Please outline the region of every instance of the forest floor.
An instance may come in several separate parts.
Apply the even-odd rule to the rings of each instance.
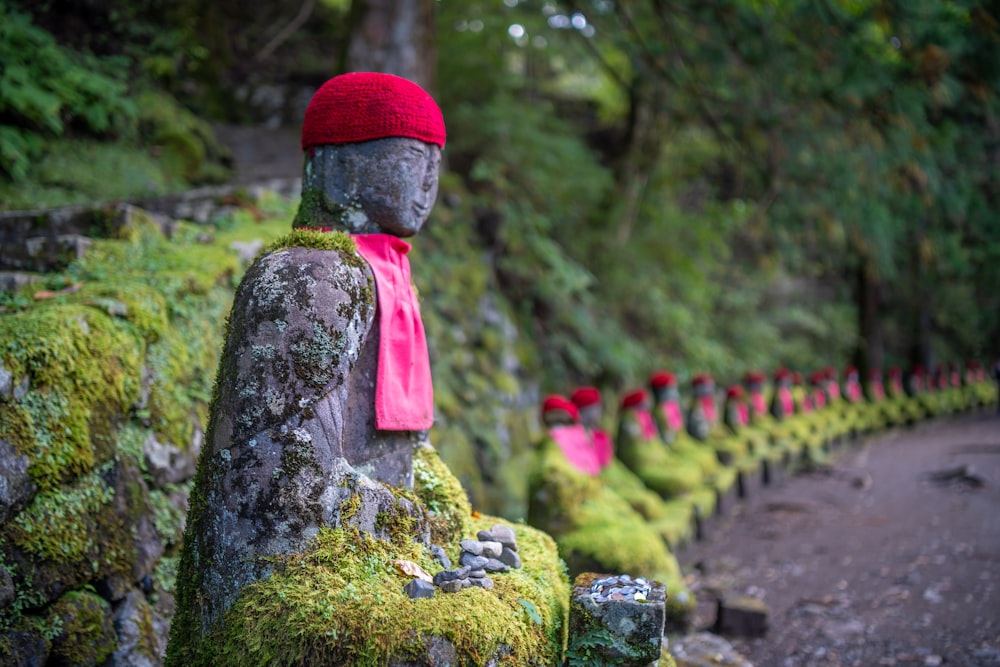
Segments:
[[[698,629],[711,628],[720,591],[762,599],[769,609],[768,632],[762,639],[731,639],[733,646],[757,667],[925,665],[1000,667],[1000,415],[985,413],[935,420],[910,428],[901,428],[836,449],[831,464],[759,491],[712,524],[708,538],[683,550],[679,557],[699,598]]]

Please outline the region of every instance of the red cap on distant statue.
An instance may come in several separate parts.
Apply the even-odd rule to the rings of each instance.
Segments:
[[[667,371],[657,371],[650,378],[650,385],[655,389],[659,389],[678,385],[676,375]]]
[[[626,394],[623,398],[620,406],[624,409],[636,407],[641,405],[647,400],[647,394],[645,390],[641,389],[637,389]]]
[[[547,413],[562,412],[569,416],[574,422],[579,421],[580,417],[579,412],[575,404],[566,398],[560,395],[549,395],[543,400],[542,411],[543,415]]]
[[[581,387],[575,390],[570,397],[573,403],[579,408],[586,408],[600,403],[601,399],[601,394],[595,387]]]
[[[320,87],[312,98],[305,112],[301,141],[303,151],[315,146],[355,143],[391,137],[411,138],[444,147],[446,135],[442,112],[430,95],[415,83],[395,75],[375,72],[354,72],[340,75],[329,80]]]

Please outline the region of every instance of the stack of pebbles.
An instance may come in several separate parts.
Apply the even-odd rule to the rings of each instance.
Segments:
[[[646,601],[652,587],[646,579],[641,577],[633,578],[627,574],[622,574],[617,576],[611,576],[593,581],[590,586],[590,593],[593,600],[599,603],[624,600]]]
[[[445,592],[457,592],[465,588],[476,586],[489,590],[495,586],[488,573],[506,573],[512,568],[521,568],[521,562],[513,529],[502,525],[495,525],[489,530],[478,531],[477,540],[463,540],[460,544],[462,551],[459,561],[459,567],[455,569],[447,569],[436,574],[433,578],[433,583]]]

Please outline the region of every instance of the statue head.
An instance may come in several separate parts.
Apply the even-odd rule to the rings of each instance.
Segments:
[[[306,110],[302,133],[302,147],[305,152],[302,204],[294,224],[298,227],[331,227],[351,233],[386,233],[402,237],[412,236],[423,226],[436,199],[440,161],[446,135],[442,114],[434,100],[419,86],[401,77],[383,73],[360,72],[341,75],[327,81],[315,94]]]
[[[577,407],[580,413],[581,421],[587,429],[592,429],[599,426],[602,413],[601,394],[599,390],[594,387],[587,386],[578,388],[572,392],[570,399]]]
[[[577,424],[580,422],[580,415],[577,406],[566,398],[560,395],[549,395],[544,399],[541,412],[543,424],[548,428]]]

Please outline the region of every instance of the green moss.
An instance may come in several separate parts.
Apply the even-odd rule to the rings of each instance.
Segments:
[[[472,510],[466,492],[458,480],[431,447],[419,447],[415,450],[413,460],[414,492],[430,513],[432,542],[438,544],[447,544],[471,533],[470,525]]]
[[[117,415],[124,413],[138,395],[142,344],[106,315],[83,305],[53,304],[0,318],[0,358],[14,378],[29,377],[31,389],[21,401],[8,404],[0,414],[0,429],[9,434],[16,449],[31,459],[29,473],[42,490],[50,489],[73,476],[86,473],[111,454],[94,446],[102,444]]]
[[[61,619],[61,630],[52,642],[52,656],[64,664],[79,665],[99,665],[117,649],[117,637],[113,626],[110,605],[102,598],[88,591],[73,591],[63,596],[53,605],[49,615],[50,619]]]
[[[524,569],[495,577],[495,590],[468,589],[456,594],[439,593],[432,599],[410,600],[402,590],[408,579],[389,562],[395,558],[415,561],[430,572],[440,568],[419,544],[390,544],[351,530],[322,530],[309,552],[287,559],[282,572],[247,588],[227,616],[225,634],[215,637],[219,647],[213,665],[244,665],[249,664],[380,665],[391,655],[420,654],[431,637],[445,638],[457,648],[458,664],[479,666],[503,647],[509,648],[518,664],[556,665],[562,645],[569,586],[559,568],[551,540],[533,530],[517,527]],[[522,601],[530,602],[542,623],[531,620]]]
[[[100,513],[114,497],[114,490],[108,487],[102,476],[107,470],[98,469],[70,486],[44,492],[37,495],[31,504],[16,516],[12,523],[12,536],[14,543],[31,553],[59,563],[72,563],[95,550],[97,537],[94,533],[92,517]]]
[[[325,232],[308,229],[295,229],[289,233],[273,241],[264,248],[263,253],[268,253],[278,250],[294,247],[303,247],[321,250],[330,250],[340,252],[344,257],[345,261],[354,266],[363,266],[363,262],[357,254],[357,245],[349,235],[339,231]]]

